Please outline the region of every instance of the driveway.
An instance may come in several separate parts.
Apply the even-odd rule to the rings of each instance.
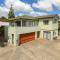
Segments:
[[[34,40],[30,42],[26,43],[16,47],[8,47],[0,48],[0,60],[60,60],[60,41],[50,41],[44,40],[43,42],[43,39],[40,39],[36,40],[34,42]]]

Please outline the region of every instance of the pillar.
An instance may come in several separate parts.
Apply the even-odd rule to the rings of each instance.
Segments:
[[[37,38],[37,30],[35,33],[35,41]]]
[[[53,31],[51,31],[51,40],[53,40]]]

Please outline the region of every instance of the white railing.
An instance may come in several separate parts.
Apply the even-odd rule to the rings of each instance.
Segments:
[[[31,32],[40,31],[40,27],[12,27],[10,26],[9,28],[9,32],[15,33],[15,32],[19,34],[23,33],[27,33]]]

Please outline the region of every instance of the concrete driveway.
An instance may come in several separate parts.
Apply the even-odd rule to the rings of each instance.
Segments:
[[[0,48],[0,60],[60,60],[60,42],[58,41],[54,41],[50,42],[52,41],[46,43],[42,42],[43,41],[39,39],[37,40],[34,41],[34,40],[30,42],[24,44],[20,46],[14,47],[8,47]],[[46,42],[46,41],[45,40],[45,42]],[[57,48],[57,46],[58,46],[58,47]]]

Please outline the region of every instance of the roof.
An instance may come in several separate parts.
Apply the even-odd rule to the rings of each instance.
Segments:
[[[57,14],[53,14],[53,16],[51,13],[50,15],[46,15],[35,17],[29,16],[23,15],[25,16],[20,16],[13,18],[9,19],[9,21],[14,21],[19,20],[23,19],[21,20],[33,20],[44,19],[53,18],[59,16]]]
[[[25,16],[20,16],[13,18],[9,19],[9,21],[14,21],[23,19],[21,20],[34,20],[35,18],[36,17],[29,16],[23,15]]]
[[[51,14],[49,15],[45,15],[36,17],[36,18],[41,19],[49,18],[53,18],[59,16],[56,14]]]
[[[19,19],[17,18],[26,19],[34,19],[34,17],[30,16],[29,16],[23,15],[25,16],[19,16],[15,18]]]
[[[35,17],[29,16],[23,15],[25,16],[20,16],[13,18],[8,19],[4,18],[0,18],[0,21],[7,22],[13,21],[17,21],[18,19],[18,21],[23,20],[36,20],[41,19],[45,19],[57,17],[59,16],[56,14],[51,15],[53,14],[50,15],[46,15]]]
[[[8,22],[8,19],[4,18],[0,18],[0,21],[4,22]]]

